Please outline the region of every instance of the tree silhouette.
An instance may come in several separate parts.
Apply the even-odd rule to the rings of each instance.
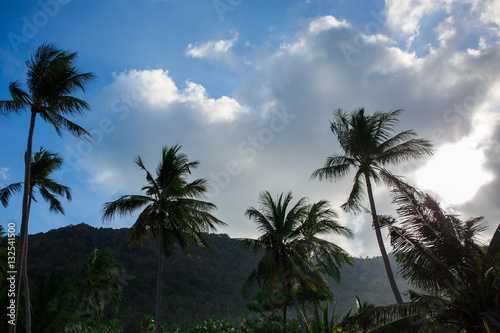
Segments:
[[[66,117],[83,114],[89,107],[86,102],[71,95],[77,90],[84,90],[84,85],[95,77],[90,73],[81,73],[79,68],[74,65],[77,54],[57,49],[53,44],[42,44],[26,63],[28,68],[26,85],[27,91],[22,88],[19,81],[11,82],[8,89],[13,100],[0,101],[0,115],[7,116],[29,110],[31,114],[25,158],[25,174],[22,207],[21,229],[19,243],[17,251],[16,274],[16,287],[15,305],[17,310],[19,299],[20,284],[25,254],[27,247],[25,243],[28,233],[29,211],[29,191],[33,138],[36,117],[39,115],[44,121],[52,125],[58,134],[62,135],[62,129],[66,129],[76,136],[81,136],[88,133],[81,127],[71,121]],[[9,332],[15,332],[17,326],[9,325]]]
[[[215,231],[217,225],[226,225],[221,221],[209,213],[217,207],[213,204],[202,200],[207,190],[207,179],[197,179],[188,183],[186,177],[199,165],[198,161],[190,162],[185,154],[179,152],[181,146],[176,145],[170,148],[164,147],[162,151],[162,158],[156,169],[156,178],[147,170],[139,156],[135,160],[136,164],[146,172],[147,185],[142,188],[146,195],[124,195],[115,201],[106,203],[103,208],[102,215],[104,221],[109,221],[116,216],[125,216],[137,211],[140,211],[136,221],[129,231],[128,244],[131,245],[150,235],[158,242],[159,248],[158,269],[156,299],[156,332],[160,333],[161,311],[161,288],[164,257],[170,257],[178,247],[188,252],[189,239],[202,248],[209,248],[204,239],[204,234],[209,231]]]
[[[432,153],[432,144],[426,139],[416,139],[416,133],[410,129],[393,135],[401,110],[386,112],[377,112],[371,115],[365,114],[364,107],[347,113],[339,109],[334,114],[334,119],[330,124],[330,128],[337,139],[344,154],[334,154],[328,157],[323,168],[318,169],[312,174],[311,178],[331,180],[339,180],[348,174],[351,169],[356,169],[353,186],[347,201],[342,207],[345,211],[359,212],[362,201],[362,194],[365,185],[369,201],[373,224],[381,254],[383,258],[391,288],[398,303],[404,302],[396,284],[380,229],[373,194],[371,180],[378,184],[381,179],[380,174],[387,166],[397,164],[410,159],[419,158]]]
[[[262,256],[257,265],[245,282],[242,289],[245,296],[257,282],[263,291],[267,289],[273,290],[279,283],[290,294],[295,310],[299,317],[302,332],[306,331],[294,288],[294,284],[306,281],[311,285],[317,285],[320,290],[329,290],[326,282],[319,272],[338,272],[338,266],[348,261],[348,254],[335,244],[318,237],[322,235],[337,234],[350,237],[352,231],[339,225],[336,220],[336,215],[328,206],[327,201],[322,201],[310,207],[306,204],[306,198],[300,199],[293,207],[289,207],[292,199],[292,193],[282,194],[275,201],[269,192],[265,191],[259,195],[260,210],[252,207],[247,210],[245,214],[257,223],[261,236],[257,239],[241,239],[237,240],[244,248],[251,249],[257,253],[263,252]],[[318,265],[314,263],[313,258],[318,259]]]
[[[71,200],[71,193],[69,188],[54,181],[50,176],[53,172],[59,170],[62,166],[63,160],[59,155],[45,150],[41,147],[39,152],[36,152],[31,163],[30,178],[30,183],[28,187],[28,191],[29,203],[27,208],[29,213],[32,201],[36,201],[34,194],[34,189],[37,189],[42,198],[49,204],[49,210],[55,212],[64,214],[64,210],[57,196],[66,197],[67,200]],[[25,252],[22,277],[25,291],[24,295],[25,299],[26,331],[31,332],[31,320],[29,283],[27,269],[28,236],[25,237]],[[0,190],[0,202],[7,208],[11,196],[16,193],[20,193],[23,183],[19,182],[8,185]]]

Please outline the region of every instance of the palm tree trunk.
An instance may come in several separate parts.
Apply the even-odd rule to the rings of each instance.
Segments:
[[[385,247],[384,245],[377,214],[375,206],[371,184],[368,174],[364,173],[365,177],[370,205],[373,224],[375,231],[379,247],[384,263],[389,282],[397,303],[401,304],[403,301],[395,280],[394,276]]]
[[[288,291],[289,291],[293,301],[294,307],[295,310],[299,318],[299,322],[301,330],[301,333],[305,333],[305,327],[297,299],[291,283],[289,282],[287,282]]]
[[[161,313],[161,292],[163,264],[163,231],[160,227],[159,253],[158,271],[157,278],[157,283],[156,298],[157,296],[156,305],[156,310],[155,329],[156,333],[161,333],[160,325]]]
[[[25,322],[26,333],[31,333],[31,319],[30,292],[28,274],[27,270],[28,250],[28,241],[29,235],[26,235],[25,244],[25,252],[23,266],[23,282],[25,294],[25,318],[26,324]],[[30,212],[31,205],[33,198],[33,186],[30,185],[29,196],[28,208],[28,212]]]
[[[28,233],[29,209],[29,204],[30,198],[29,193],[30,185],[31,165],[32,153],[33,135],[35,126],[36,112],[32,109],[31,115],[27,146],[27,149],[25,155],[25,173],[23,197],[22,208],[21,230],[20,233],[18,249],[18,254],[16,264],[15,299],[15,312],[16,316],[14,320],[14,325],[9,325],[8,333],[15,333],[17,324],[19,304],[20,289],[23,266],[25,259],[25,253],[26,245],[25,245]]]
[[[26,238],[25,247],[25,257],[23,265],[23,282],[25,294],[25,321],[26,333],[31,333],[31,315],[30,308],[31,310],[30,301],[30,295],[29,282],[27,269],[27,265],[28,243],[28,238]]]
[[[285,302],[285,305],[283,307],[283,324],[284,322],[283,331],[285,333],[287,333],[287,306]]]
[[[318,305],[319,301],[314,301],[315,315],[316,321],[319,322],[320,322],[320,318],[319,314]]]

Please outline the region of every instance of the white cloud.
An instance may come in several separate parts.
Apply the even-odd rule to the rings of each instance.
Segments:
[[[116,75],[114,82],[103,91],[102,116],[112,119],[116,128],[83,162],[94,183],[114,193],[139,193],[145,176],[131,161],[139,153],[151,171],[156,166],[162,146],[180,143],[191,160],[199,160],[202,164],[192,177],[207,177],[212,187],[213,201],[219,208],[216,215],[230,225],[220,230],[234,237],[254,237],[256,232],[254,226],[243,214],[249,206],[256,205],[259,192],[268,189],[273,195],[291,190],[297,199],[308,196],[311,203],[326,198],[336,210],[345,202],[352,185],[352,174],[336,184],[309,180],[310,173],[323,165],[326,157],[339,149],[329,127],[333,109],[340,108],[348,111],[364,105],[368,111],[406,109],[401,117],[400,130],[412,128],[422,137],[430,138],[439,146],[456,143],[474,133],[474,116],[500,109],[500,100],[496,94],[500,80],[500,44],[483,37],[478,53],[467,49],[478,49],[478,44],[462,48],[452,39],[468,31],[458,29],[459,18],[441,21],[441,44],[435,29],[428,38],[432,40],[433,51],[424,55],[402,48],[383,31],[368,36],[346,22],[328,16],[313,19],[306,28],[296,33],[295,39],[276,50],[257,55],[264,47],[257,46],[252,63],[255,72],[251,80],[243,82],[233,96],[210,97],[202,82],[188,82],[181,86],[175,83],[165,70],[129,71]],[[342,213],[342,223],[356,231],[354,243],[346,246],[355,255],[377,255],[378,251],[368,215],[353,216]],[[395,213],[386,188],[377,188],[375,193],[378,211],[381,215]],[[479,147],[485,159],[483,164],[497,180],[500,169],[491,167],[495,162],[490,152],[496,143],[492,138]],[[222,55],[232,53],[228,43],[211,43],[199,55],[215,52],[211,59],[223,59]],[[481,187],[469,203],[474,203],[477,197],[498,198],[500,186],[493,187],[493,180]],[[495,204],[483,200],[482,213],[496,222],[500,216]],[[398,173],[411,176],[423,161],[395,169]],[[490,121],[486,123],[488,131],[500,132],[498,124]],[[470,206],[464,206],[465,216],[471,216]],[[277,122],[277,113],[281,112],[282,122]],[[187,49],[203,49],[201,44]],[[460,32],[454,37],[446,31]],[[351,47],[348,54],[342,45]],[[431,5],[421,2],[424,8]]]
[[[470,31],[461,26],[464,18],[451,11],[451,4],[444,2],[438,5],[452,15],[440,20],[431,34],[424,37],[433,41],[433,51],[423,56],[399,47],[391,38],[380,31],[376,34],[367,35],[354,27],[329,16],[312,20],[308,28],[297,33],[296,40],[282,45],[274,55],[258,62],[258,81],[252,90],[239,92],[243,96],[255,96],[256,85],[264,90],[267,99],[279,102],[290,112],[297,114],[297,120],[293,122],[286,138],[289,145],[281,154],[295,154],[304,147],[306,160],[293,165],[295,177],[303,175],[305,179],[299,181],[301,191],[314,193],[318,196],[323,194],[336,208],[345,201],[350,190],[352,175],[347,176],[346,180],[330,186],[330,191],[317,189],[318,181],[312,186],[306,180],[312,171],[322,165],[324,158],[338,149],[333,136],[327,127],[333,110],[339,107],[347,111],[364,105],[369,113],[378,110],[388,111],[403,107],[406,111],[401,118],[400,130],[412,128],[421,136],[431,139],[437,146],[454,144],[464,138],[473,137],[475,145],[471,146],[471,157],[481,156],[484,175],[489,176],[478,182],[473,183],[478,192],[467,199],[473,201],[486,189],[500,176],[500,170],[484,170],[495,157],[487,153],[496,143],[490,140],[476,138],[474,128],[478,126],[473,120],[500,109],[500,102],[495,96],[500,80],[500,66],[497,60],[500,55],[500,45],[477,36],[480,52],[463,50],[463,41],[476,35],[467,36]],[[376,254],[376,247],[369,247],[373,242],[369,218],[352,217],[347,224],[357,231],[355,254]],[[377,201],[380,214],[395,212],[385,189],[377,192]],[[433,3],[420,1],[420,12],[406,13],[411,8],[400,8],[401,20],[407,14],[416,20],[429,10],[436,10]],[[417,161],[410,165],[404,165],[397,169],[414,183],[413,170],[425,161]],[[497,121],[487,121],[482,124],[481,133],[496,131],[500,126]],[[492,222],[500,218],[494,205],[486,206],[482,214],[493,216]],[[415,32],[418,27],[417,23],[404,29],[409,32]],[[472,216],[472,210],[465,209],[465,217]],[[297,145],[298,137],[305,142]],[[450,163],[448,159],[440,163]]]
[[[392,28],[399,31],[404,34],[411,35],[419,35],[420,22],[424,16],[444,7],[448,1],[446,0],[410,0],[406,1],[394,0],[387,0],[386,3],[387,23]]]
[[[8,179],[9,175],[8,176],[8,172],[10,168],[0,168],[0,179],[4,180],[4,181]]]
[[[453,20],[458,17],[459,22],[453,25],[456,27],[451,29],[445,29],[441,26],[436,29],[436,33],[441,37],[437,38],[442,42],[449,40],[457,33],[478,33],[489,38],[495,38],[499,36],[500,32],[500,5],[498,1],[492,0],[410,0],[406,1],[394,0],[387,0],[385,12],[387,19],[387,25],[395,36],[406,38],[408,48],[412,47],[416,38],[421,37],[431,41],[433,36],[422,36],[422,28],[431,29],[436,27],[432,24],[440,25],[447,20]],[[455,29],[460,25],[460,29]]]
[[[247,107],[240,105],[235,99],[225,96],[216,99],[210,98],[205,88],[201,85],[187,80],[185,89],[179,89],[166,70],[158,69],[154,70],[131,70],[117,74],[115,74],[115,81],[109,86],[104,89],[103,98],[110,99],[121,99],[123,104],[127,105],[134,108],[138,105],[147,105],[146,109],[164,113],[175,112],[180,109],[200,114],[207,122],[212,123],[233,121],[240,115],[248,112]]]
[[[223,63],[233,69],[240,63],[234,53],[231,50],[235,44],[238,40],[238,33],[234,31],[234,37],[226,40],[208,41],[201,43],[189,44],[185,52],[186,55],[193,58],[206,59],[214,61],[219,63]]]

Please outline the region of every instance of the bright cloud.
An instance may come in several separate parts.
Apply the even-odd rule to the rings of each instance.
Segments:
[[[231,50],[236,42],[238,41],[238,34],[236,31],[233,38],[225,40],[209,41],[201,43],[189,44],[185,51],[186,55],[193,58],[205,59],[212,60],[219,62],[224,63],[233,69],[237,64],[238,60]]]
[[[210,98],[206,90],[202,85],[188,81],[186,83],[186,88],[179,89],[166,70],[158,69],[153,70],[131,70],[115,75],[115,81],[109,86],[104,89],[104,95],[115,96],[120,96],[121,100],[121,104],[125,104],[131,107],[136,107],[140,104],[146,104],[149,109],[159,112],[173,112],[180,109],[187,109],[192,112],[201,114],[206,121],[212,123],[233,121],[240,115],[248,111],[246,107],[241,105],[235,100],[227,96],[223,96],[217,99]]]
[[[8,179],[8,172],[10,168],[0,168],[0,179],[4,180],[4,181]]]
[[[494,111],[488,112],[477,112],[472,124],[474,130],[467,136],[455,143],[442,145],[437,151],[422,168],[416,171],[415,177],[418,187],[425,190],[429,190],[435,193],[447,204],[462,204],[469,201],[474,198],[481,187],[495,179],[494,173],[486,167],[487,161],[486,151],[490,149],[491,139],[496,129],[500,123],[500,115]]]

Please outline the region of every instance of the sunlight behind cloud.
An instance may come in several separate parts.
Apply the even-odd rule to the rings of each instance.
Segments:
[[[468,136],[453,144],[446,144],[440,147],[426,165],[417,171],[415,176],[417,187],[437,193],[446,204],[461,204],[473,199],[480,187],[495,179],[493,175],[489,170],[485,169],[486,158],[482,144],[489,139],[495,119],[494,114],[482,114],[475,117],[475,127],[472,133]]]
[[[480,150],[474,149],[474,142],[470,139],[464,139],[457,143],[442,146],[427,164],[416,173],[417,187],[424,189],[428,189],[436,192],[447,204],[460,204],[468,201],[473,198],[480,187],[493,179],[492,174],[484,170],[483,164],[486,160],[484,153]]]

